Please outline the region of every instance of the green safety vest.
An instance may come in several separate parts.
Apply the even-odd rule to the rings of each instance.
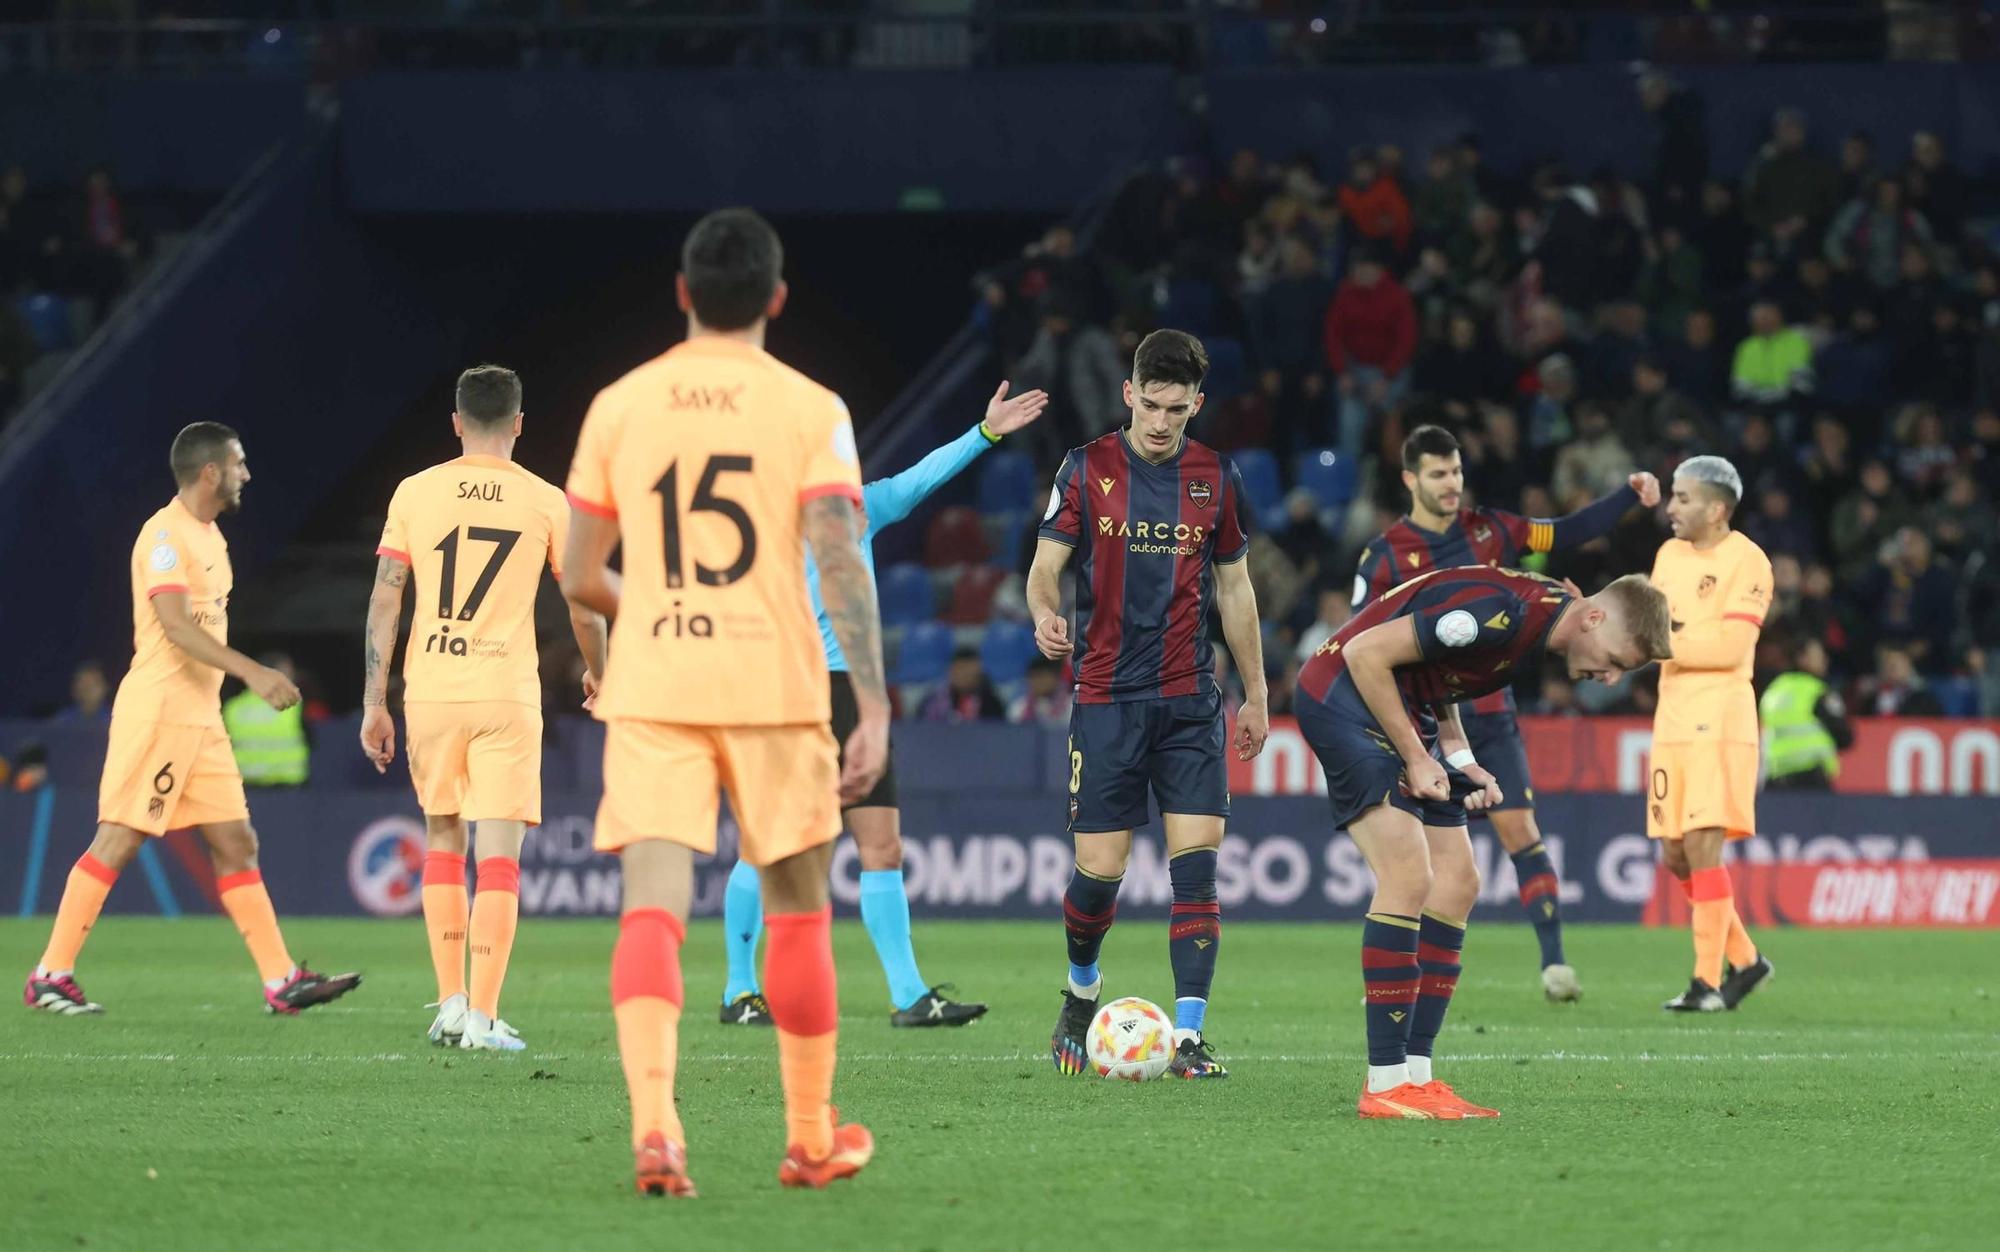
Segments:
[[[1763,751],[1769,778],[1776,779],[1822,769],[1830,779],[1839,773],[1838,746],[1833,736],[1815,716],[1815,707],[1827,688],[1822,680],[1805,672],[1788,672],[1773,680],[1760,699],[1759,708],[1763,731]]]
[[[307,782],[309,771],[309,748],[304,729],[302,703],[283,711],[274,710],[251,691],[245,690],[223,704],[223,718],[244,783],[251,785],[298,785]]]

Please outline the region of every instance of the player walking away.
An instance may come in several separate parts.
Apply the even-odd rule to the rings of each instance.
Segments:
[[[228,603],[234,582],[225,539],[214,521],[222,513],[236,511],[251,476],[236,432],[215,422],[185,426],[173,441],[169,460],[179,491],[142,526],[130,554],[135,656],[114,700],[95,839],[70,873],[45,953],[25,984],[26,1006],[67,1015],[102,1012],[73,977],[76,960],[117,876],[149,837],[193,826],[209,847],[222,904],[246,942],[264,985],[266,1010],[289,1015],[333,1000],[360,985],[360,974],[323,975],[292,961],[257,865],[258,839],[249,822],[243,782],[222,721],[219,693],[224,674],[235,676],[276,710],[298,704],[300,692],[284,675],[227,646]]]
[[[416,606],[404,670],[409,766],[428,832],[421,898],[438,987],[438,1014],[427,1033],[434,1045],[518,1052],[526,1045],[498,1014],[498,1003],[518,924],[521,850],[529,827],[541,821],[542,716],[534,608],[544,562],[558,573],[570,517],[562,492],[511,460],[523,423],[521,382],[512,371],[491,364],[467,370],[458,378],[453,425],[465,454],[402,480],[388,505],[367,621],[361,747],[381,773],[395,755],[395,729],[385,699],[406,586],[413,584]],[[598,614],[572,607],[572,625],[586,664],[586,703],[604,666],[605,624]],[[467,823],[477,823],[477,894],[467,914]],[[469,990],[466,973],[468,931],[471,949]]]
[[[604,389],[587,412],[568,484],[574,513],[561,582],[570,601],[614,620],[609,661],[594,713],[607,724],[603,799],[596,819],[596,847],[621,854],[625,898],[611,976],[614,1012],[631,1102],[637,1188],[644,1194],[693,1195],[673,1089],[683,988],[679,954],[692,892],[692,854],[714,850],[721,787],[741,829],[741,857],[759,869],[770,937],[763,982],[776,1030],[790,1142],[778,1175],[783,1186],[820,1187],[861,1170],[874,1147],[864,1126],[837,1123],[830,1101],[835,1066],[837,1013],[828,874],[841,804],[865,797],[885,769],[889,717],[874,588],[861,552],[859,459],[846,409],[836,396],[765,354],[765,328],[786,302],[779,238],[764,219],[744,208],[705,216],[685,241],[676,295],[690,322],[687,340]],[[802,568],[808,543],[819,566],[823,606],[846,661],[859,713],[844,758],[829,729],[830,686]],[[622,574],[606,564],[622,542]]]
[[[1654,508],[1660,500],[1659,482],[1651,473],[1635,472],[1625,486],[1565,517],[1531,519],[1490,507],[1464,508],[1464,476],[1459,443],[1449,431],[1433,424],[1414,429],[1402,445],[1403,481],[1411,496],[1410,513],[1365,547],[1353,591],[1355,611],[1401,583],[1435,570],[1472,565],[1516,569],[1524,552],[1542,553],[1575,547],[1608,534],[1634,505]],[[1535,820],[1533,787],[1511,687],[1506,686],[1459,709],[1471,750],[1496,780],[1504,797],[1497,808],[1484,812],[1515,866],[1520,900],[1538,936],[1544,994],[1555,1003],[1580,999],[1581,986],[1564,953],[1558,879]]]
[[[1085,1033],[1101,996],[1098,952],[1113,920],[1135,828],[1149,821],[1148,785],[1162,810],[1172,887],[1169,951],[1176,987],[1176,1053],[1168,1072],[1185,1080],[1228,1076],[1202,1032],[1219,948],[1217,858],[1229,806],[1224,749],[1228,733],[1208,635],[1214,607],[1246,689],[1234,743],[1240,760],[1261,752],[1268,732],[1267,692],[1255,598],[1247,569],[1241,481],[1232,463],[1185,434],[1200,406],[1208,358],[1199,340],[1183,332],[1162,329],[1141,342],[1122,395],[1132,415],[1128,426],[1068,452],[1051,494],[1026,590],[1039,648],[1050,659],[1073,658],[1076,686],[1069,744],[1070,821],[1077,861],[1063,901],[1070,973],[1051,1045],[1055,1066],[1065,1076],[1083,1071]],[[1060,576],[1074,552],[1080,553],[1074,638],[1061,610]]]
[[[844,818],[854,832],[860,860],[860,912],[889,984],[892,1027],[961,1026],[987,1012],[986,1004],[954,1001],[943,994],[948,985],[929,985],[920,974],[913,948],[908,900],[902,870],[902,845],[893,758],[878,782],[857,804],[844,808]],[[863,490],[864,533],[861,552],[871,580],[874,575],[872,540],[882,529],[907,517],[916,506],[1006,436],[1034,422],[1048,403],[1047,393],[1035,390],[1007,400],[1004,380],[988,405],[984,419],[953,442],[939,447],[904,472],[866,485]],[[758,872],[749,862],[739,859],[728,880],[723,904],[729,973],[719,1018],[724,1024],[761,1025],[770,1023],[769,1007],[757,984],[754,957],[763,922]],[[808,555],[806,569],[832,684],[832,729],[837,740],[845,740],[858,725],[859,710],[844,654],[822,602],[817,566]]]
[[[1717,456],[1698,456],[1683,462],[1676,470],[1667,514],[1674,536],[1658,552],[1651,579],[1671,606],[1673,656],[1663,665],[1655,720],[1647,811],[1649,836],[1661,842],[1663,863],[1692,901],[1695,967],[1688,989],[1662,1006],[1669,1011],[1707,1012],[1734,1008],[1773,972],[1737,915],[1723,853],[1727,842],[1755,835],[1754,798],[1758,768],[1759,728],[1751,679],[1754,654],[1774,583],[1769,559],[1757,545],[1729,525],[1743,494],[1741,478],[1731,463]]]
[[[1468,813],[1488,811],[1506,799],[1493,774],[1479,763],[1460,721],[1458,703],[1503,689],[1520,663],[1545,650],[1566,658],[1571,678],[1609,682],[1670,652],[1666,600],[1638,574],[1621,578],[1588,600],[1541,576],[1478,566],[1422,574],[1372,602],[1325,642],[1300,673],[1296,703],[1299,726],[1325,770],[1335,826],[1347,829],[1378,880],[1361,935],[1368,1070],[1357,1108],[1363,1118],[1458,1119],[1499,1115],[1465,1100],[1432,1074],[1431,1057],[1458,979],[1467,919],[1478,895],[1479,878],[1466,831]]]

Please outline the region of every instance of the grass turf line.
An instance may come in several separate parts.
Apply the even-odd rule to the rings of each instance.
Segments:
[[[0,1011],[0,1100],[14,1113],[0,1165],[0,1242],[11,1248],[623,1248],[759,1246],[1069,1249],[1105,1235],[1226,1248],[1370,1246],[1413,1237],[1461,1248],[1972,1248],[1983,1242],[1996,1190],[2000,965],[1988,934],[1771,932],[1778,976],[1737,1014],[1669,1018],[1657,1004],[1684,984],[1690,953],[1683,933],[1575,926],[1568,945],[1588,991],[1580,1006],[1542,1003],[1528,927],[1475,925],[1437,1073],[1506,1116],[1498,1123],[1361,1123],[1353,1117],[1361,1031],[1356,927],[1234,924],[1226,928],[1209,1033],[1233,1071],[1226,1083],[1131,1085],[1058,1077],[1044,1055],[1064,966],[1059,923],[918,922],[922,967],[995,1008],[966,1030],[891,1031],[879,968],[858,923],[837,924],[844,1057],[835,1097],[878,1135],[879,1157],[859,1179],[819,1194],[781,1193],[773,1181],[783,1136],[772,1036],[714,1022],[723,969],[716,923],[691,928],[679,1088],[698,1202],[641,1201],[630,1194],[625,1100],[607,1005],[610,921],[523,921],[502,1009],[531,1045],[517,1057],[437,1051],[423,1041],[432,986],[420,923],[290,920],[287,940],[320,968],[363,968],[369,981],[345,1002],[289,1020],[265,1017],[248,957],[224,919],[108,919],[96,929],[79,974],[108,1014],[79,1020]],[[1123,920],[1104,951],[1107,993],[1173,1000],[1161,923]],[[24,974],[46,934],[43,920],[0,922],[0,938]]]

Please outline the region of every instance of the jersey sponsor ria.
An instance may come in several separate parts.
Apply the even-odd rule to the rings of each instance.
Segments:
[[[1215,596],[1214,566],[1242,560],[1248,552],[1241,481],[1233,465],[1212,449],[1189,438],[1175,457],[1156,465],[1137,455],[1120,429],[1068,453],[1058,473],[1039,536],[1077,548],[1076,634],[1073,661],[1079,703],[1112,703],[1214,692],[1209,624]]]
[[[1555,527],[1551,521],[1532,519],[1494,508],[1462,509],[1441,533],[1419,527],[1406,515],[1366,545],[1357,573],[1353,601],[1356,611],[1395,587],[1430,571],[1476,565],[1510,569],[1518,566],[1523,552],[1544,553],[1553,548]],[[1515,704],[1510,685],[1470,703],[1474,713],[1514,713]]]
[[[1770,605],[1773,583],[1772,566],[1760,546],[1734,530],[1712,548],[1703,552],[1684,540],[1669,540],[1660,547],[1650,579],[1668,598],[1674,640],[1678,641],[1686,632],[1719,630],[1725,621],[1746,621],[1760,630]],[[1653,739],[1659,743],[1710,741],[1757,744],[1760,740],[1752,673],[1755,647],[1745,650],[1738,665],[1729,670],[1687,669],[1670,660],[1663,661]]]
[[[392,497],[377,554],[409,564],[415,604],[404,667],[406,702],[432,703],[506,700],[541,707],[534,609],[544,565],[557,570],[568,527],[568,508],[560,490],[507,458],[468,454],[403,479]]]
[[[718,726],[825,724],[831,715],[828,669],[806,584],[800,510],[805,501],[830,494],[861,502],[858,456],[848,412],[837,396],[752,345],[706,335],[682,343],[601,391],[585,418],[567,490],[578,510],[618,519],[622,538],[623,592],[597,717]]]
[[[1430,572],[1400,585],[1362,609],[1325,642],[1300,672],[1300,690],[1324,705],[1339,693],[1365,706],[1346,663],[1345,647],[1375,625],[1405,618],[1414,620],[1421,661],[1394,669],[1396,681],[1413,724],[1426,731],[1430,710],[1501,690],[1511,683],[1518,665],[1543,649],[1552,628],[1573,599],[1561,585],[1535,574],[1477,566]]]
[[[130,552],[130,577],[133,603],[134,659],[120,683],[113,706],[114,719],[222,728],[219,694],[224,672],[192,659],[168,640],[150,600],[167,592],[184,592],[193,621],[219,643],[227,643],[228,603],[233,587],[233,573],[223,535],[214,522],[201,522],[176,497],[146,520]]]

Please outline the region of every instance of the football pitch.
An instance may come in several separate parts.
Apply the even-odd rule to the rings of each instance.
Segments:
[[[1357,926],[1227,924],[1209,1035],[1234,1072],[1226,1082],[1126,1084],[1057,1076],[1045,1054],[1064,962],[1060,923],[918,922],[923,968],[994,1008],[962,1031],[890,1030],[878,965],[857,922],[836,924],[843,1011],[838,1103],[877,1135],[877,1158],[859,1178],[818,1194],[777,1188],[782,1125],[772,1035],[715,1022],[722,967],[719,925],[696,923],[684,954],[689,992],[679,1086],[698,1201],[641,1200],[630,1193],[627,1109],[606,992],[614,922],[524,920],[502,1009],[531,1045],[517,1057],[432,1050],[423,1038],[432,986],[421,923],[292,920],[290,948],[322,968],[362,968],[368,982],[350,998],[291,1020],[265,1016],[239,939],[224,919],[108,919],[96,927],[80,974],[105,1016],[69,1019],[0,1010],[0,1094],[10,1123],[0,1167],[0,1244],[8,1248],[824,1248],[1363,1247],[1649,1249],[1987,1248],[2000,1187],[2000,949],[1984,933],[1771,931],[1776,977],[1737,1013],[1669,1018],[1657,1005],[1686,984],[1690,942],[1682,932],[1575,926],[1569,947],[1588,994],[1573,1007],[1541,1001],[1526,926],[1474,926],[1437,1073],[1505,1115],[1499,1122],[1360,1123],[1352,1111],[1361,1069]],[[1103,958],[1107,991],[1172,1002],[1163,923],[1130,917],[1112,932]],[[33,962],[47,924],[0,921],[16,973]]]

